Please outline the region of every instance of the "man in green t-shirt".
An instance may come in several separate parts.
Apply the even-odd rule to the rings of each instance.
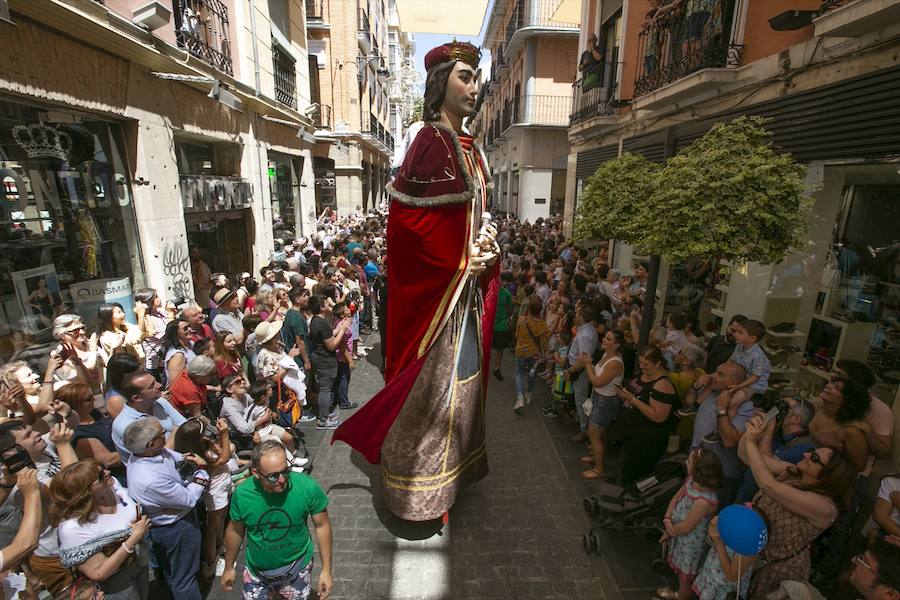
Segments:
[[[503,381],[503,377],[500,369],[502,362],[504,349],[510,347],[512,339],[509,330],[509,320],[512,303],[512,295],[506,286],[513,281],[512,272],[504,271],[501,275],[501,285],[499,291],[492,339],[494,375],[498,380]]]
[[[307,525],[307,518],[311,515],[322,564],[317,588],[319,600],[326,600],[332,591],[332,532],[327,510],[328,498],[316,482],[306,474],[293,472],[283,447],[278,441],[268,440],[258,445],[253,451],[251,472],[254,477],[238,486],[231,500],[230,521],[225,534],[225,556],[226,568],[221,578],[222,589],[228,593],[236,580],[235,562],[245,534],[249,537],[246,552],[246,567],[243,574],[243,600],[265,600],[273,596],[301,600],[310,598],[314,546]]]

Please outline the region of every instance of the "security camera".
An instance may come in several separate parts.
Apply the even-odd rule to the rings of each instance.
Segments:
[[[312,103],[303,110],[303,114],[308,117],[310,117],[316,114],[319,108],[319,103]]]

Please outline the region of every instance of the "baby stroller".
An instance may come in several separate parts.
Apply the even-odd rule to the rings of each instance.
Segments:
[[[609,483],[601,484],[599,494],[585,498],[583,505],[588,514],[597,518],[600,522],[583,535],[584,551],[589,554],[599,552],[602,542],[599,531],[603,529],[646,531],[655,534],[662,531],[661,520],[669,502],[682,484],[686,475],[686,454],[678,454],[663,459],[655,466],[651,475],[625,487]]]

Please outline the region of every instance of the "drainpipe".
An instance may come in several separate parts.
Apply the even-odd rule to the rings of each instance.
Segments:
[[[254,68],[255,86],[255,94],[257,97],[261,95],[260,72],[260,66],[258,53],[257,34],[255,11],[255,7],[253,2],[249,2],[250,12],[250,17],[252,44]]]

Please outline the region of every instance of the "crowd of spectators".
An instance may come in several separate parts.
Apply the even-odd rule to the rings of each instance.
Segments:
[[[322,599],[331,592],[331,532],[325,495],[308,473],[311,466],[300,425],[329,431],[341,423],[341,412],[354,409],[349,385],[358,361],[369,352],[363,336],[385,326],[387,296],[384,215],[324,220],[311,238],[278,243],[273,260],[255,275],[213,273],[198,250],[190,253],[199,303],[172,304],[151,288],[134,293],[133,315],[115,303],[101,306],[93,323],[69,313],[53,319],[54,348],[32,361],[12,361],[0,368],[0,451],[4,460],[0,480],[0,557],[5,595],[44,590],[55,598],[147,598],[151,572],[176,598],[199,599],[215,575],[227,591],[236,584],[235,561],[245,537],[248,551],[242,581],[245,597],[305,594],[311,585],[314,534],[323,569],[316,586]],[[761,348],[768,328],[757,320],[735,315],[722,334],[699,331],[694,320],[682,312],[657,315],[647,309],[648,264],[612,269],[606,243],[583,248],[564,239],[559,218],[528,223],[497,217],[502,271],[493,341],[491,374],[502,381],[505,355],[512,354],[516,387],[513,398],[491,397],[522,416],[537,398],[549,398],[538,414],[570,423],[573,444],[585,445],[583,478],[632,485],[651,475],[659,460],[683,450],[687,475],[660,522],[666,556],[679,585],[657,590],[658,598],[725,598],[737,586],[743,596],[766,596],[794,581],[828,591],[839,573],[850,569],[849,584],[868,599],[900,596],[900,477],[886,477],[880,484],[863,553],[848,559],[875,460],[889,458],[894,441],[890,408],[869,393],[876,379],[863,362],[839,361],[828,383],[815,399],[786,393]],[[749,504],[766,522],[768,543],[756,554],[738,552],[719,531],[718,514],[736,502]],[[292,508],[269,525],[290,532],[276,552],[259,524],[273,501]]]
[[[101,305],[93,319],[66,313],[51,322],[55,341],[45,352],[18,352],[31,360],[12,360],[0,367],[0,450],[3,460],[0,482],[0,560],[4,598],[42,594],[69,600],[95,598],[147,599],[152,579],[169,588],[173,598],[199,600],[217,575],[226,591],[234,585],[237,553],[247,537],[246,566],[241,584],[246,598],[275,593],[288,597],[306,597],[311,586],[313,543],[306,517],[311,518],[323,569],[316,586],[321,599],[331,591],[331,535],[326,496],[308,473],[312,467],[300,423],[323,430],[338,427],[342,412],[358,406],[349,398],[349,383],[357,362],[370,348],[361,341],[385,314],[383,215],[340,222],[324,217],[316,234],[280,247],[256,278],[247,272],[232,276],[212,272],[197,249],[190,252],[198,301],[166,302],[156,289],[140,289],[133,295],[132,311],[114,302]],[[284,522],[263,517],[271,505],[292,507]],[[272,539],[288,539],[273,551]]]
[[[656,315],[657,298],[646,298],[649,264],[637,262],[630,270],[611,268],[606,243],[587,248],[563,240],[557,219],[530,224],[502,220],[498,240],[505,253],[493,342],[493,375],[502,381],[504,352],[513,347],[516,380],[511,409],[520,414],[532,400],[537,378],[548,383],[550,402],[540,410],[545,417],[570,421],[574,443],[587,445],[582,476],[589,480],[606,480],[627,486],[643,482],[663,459],[682,452],[687,456],[685,481],[669,505],[662,523],[664,554],[679,584],[656,592],[661,599],[725,598],[737,588],[741,596],[762,597],[779,592],[788,581],[831,595],[837,588],[839,574],[853,567],[849,581],[868,598],[891,598],[900,593],[900,478],[888,476],[881,483],[870,524],[864,526],[859,518],[875,460],[891,458],[894,419],[887,405],[870,393],[876,377],[863,362],[839,360],[828,382],[816,397],[802,395],[772,369],[763,347],[768,325],[741,315],[732,316],[723,333],[700,331],[694,316],[680,311]],[[717,513],[736,502],[746,503],[766,522],[768,543],[755,555],[741,555],[719,536]],[[850,560],[851,549],[865,548],[861,535],[853,539],[850,532],[861,529],[868,538],[868,551]],[[646,344],[639,344],[644,314],[651,314]]]

